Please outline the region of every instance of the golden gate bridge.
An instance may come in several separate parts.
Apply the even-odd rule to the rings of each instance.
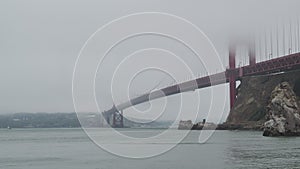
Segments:
[[[297,24],[293,27],[291,23],[282,27],[281,38],[278,31],[279,31],[278,26],[275,32],[269,34],[269,36],[265,33],[262,40],[260,39],[247,44],[248,48],[247,51],[248,65],[236,66],[237,44],[229,46],[229,66],[223,71],[218,73],[207,75],[183,82],[171,85],[160,89],[154,90],[133,98],[123,103],[117,105],[113,105],[109,110],[102,112],[103,117],[110,126],[120,128],[124,127],[124,123],[123,110],[132,106],[153,100],[158,98],[165,97],[189,91],[194,91],[198,89],[209,87],[222,84],[229,83],[230,104],[230,108],[233,108],[236,100],[236,82],[242,78],[247,76],[266,75],[282,72],[282,73],[300,69],[300,35],[299,20],[297,20]],[[280,57],[279,54],[281,50],[282,55]],[[256,61],[260,58],[260,62]],[[261,58],[264,54],[264,59]],[[273,54],[276,53],[277,57]]]

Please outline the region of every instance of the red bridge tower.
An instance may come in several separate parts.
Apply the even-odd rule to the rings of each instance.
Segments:
[[[236,48],[235,46],[231,45],[229,48],[229,72],[230,72],[229,76],[229,80],[230,96],[230,108],[233,108],[235,102],[236,96],[236,76],[235,72],[236,66],[235,62]]]

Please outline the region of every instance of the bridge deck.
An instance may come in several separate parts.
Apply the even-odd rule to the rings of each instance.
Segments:
[[[208,76],[202,77],[167,87],[161,89],[155,90],[132,99],[128,101],[113,107],[109,110],[104,112],[105,115],[110,115],[118,111],[120,111],[132,106],[153,100],[159,98],[189,91],[193,91],[197,89],[213,86],[226,83],[229,81],[229,76],[233,73],[239,78],[246,76],[251,76],[286,71],[300,68],[300,53],[296,53],[290,55],[261,62],[254,65],[248,65],[243,67],[232,69],[227,69],[226,71]]]

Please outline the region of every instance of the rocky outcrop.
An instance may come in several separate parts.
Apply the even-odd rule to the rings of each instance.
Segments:
[[[181,130],[203,130],[201,129],[206,130],[213,130],[217,128],[217,125],[213,123],[207,122],[205,122],[205,118],[202,122],[200,122],[193,124],[191,120],[183,121],[181,120],[179,123],[178,129]]]
[[[183,121],[185,120],[180,120],[178,128],[180,130],[188,130],[192,129],[193,125],[193,124],[191,120]]]
[[[197,122],[199,123],[194,124],[192,128],[192,130],[215,130],[217,127],[217,125],[213,123],[207,122],[206,123],[202,122]]]
[[[272,92],[269,104],[267,108],[267,113],[266,117],[267,121],[264,124],[264,131],[263,135],[266,136],[300,136],[300,110],[297,101],[297,97],[288,82],[284,82],[275,87],[275,88]]]
[[[271,95],[272,91],[276,86],[282,82],[288,82],[298,97],[300,94],[300,72],[290,72],[292,73],[276,74],[277,75],[264,76],[244,77],[241,79],[241,83],[237,89],[237,98],[236,102],[234,106],[231,110],[225,123],[217,127],[220,129],[240,129],[251,130],[251,129],[258,130],[263,130],[263,125],[266,120],[265,115],[266,117],[267,108]],[[299,98],[297,99],[299,103]]]

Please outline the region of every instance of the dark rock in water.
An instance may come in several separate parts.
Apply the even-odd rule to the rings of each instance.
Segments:
[[[275,87],[275,88],[272,92],[269,104],[267,108],[266,120],[267,120],[264,124],[264,131],[263,135],[266,136],[300,136],[300,110],[297,101],[297,97],[295,93],[292,89],[288,82],[282,82],[282,83]]]
[[[205,123],[201,122],[194,124],[192,128],[190,129],[193,130],[202,130],[204,127]]]

